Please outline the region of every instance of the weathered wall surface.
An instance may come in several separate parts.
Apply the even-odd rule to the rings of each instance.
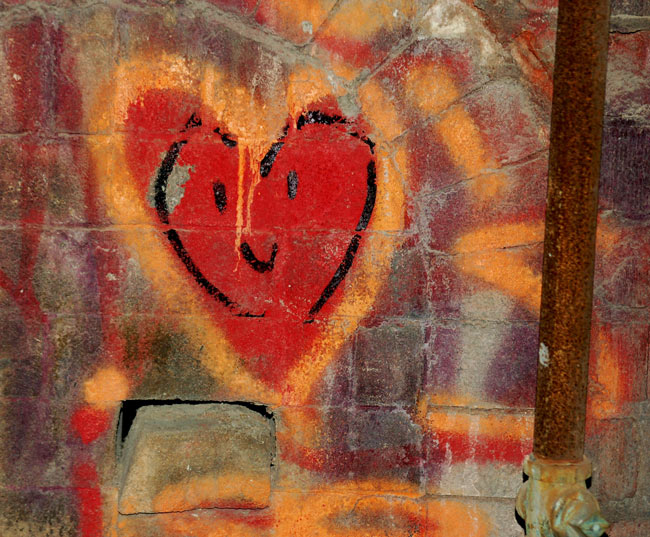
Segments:
[[[514,497],[531,443],[555,12],[553,1],[445,0],[266,0],[51,2],[2,1],[0,29],[0,398],[0,536],[356,536],[503,537],[523,534],[514,517]],[[650,477],[648,395],[650,164],[650,13],[644,1],[614,1],[599,226],[587,445],[597,468],[593,487],[613,525],[610,537],[643,537],[650,534]],[[173,400],[227,404],[156,410],[145,403]]]

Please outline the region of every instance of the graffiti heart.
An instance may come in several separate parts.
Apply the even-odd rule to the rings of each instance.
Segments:
[[[248,361],[256,359],[255,371],[267,382],[278,382],[292,362],[304,352],[304,346],[317,336],[318,326],[310,337],[296,337],[317,319],[327,315],[340,300],[344,280],[351,267],[371,218],[376,198],[376,172],[372,141],[362,134],[340,115],[314,110],[302,113],[294,124],[288,123],[280,139],[272,143],[261,160],[246,162],[250,156],[244,151],[239,151],[237,139],[209,118],[199,117],[198,110],[189,118],[166,152],[151,179],[138,173],[152,168],[150,147],[157,142],[145,135],[147,114],[141,112],[151,107],[173,116],[174,99],[160,92],[156,92],[130,108],[128,122],[134,122],[142,129],[129,129],[127,139],[130,168],[142,189],[149,182],[148,197],[171,248],[199,287],[215,300],[214,311],[220,318],[228,338]],[[266,319],[271,322],[256,322],[251,319]]]
[[[397,242],[392,233],[402,228],[404,193],[394,165],[372,137],[362,117],[344,117],[333,93],[318,73],[299,77],[303,88],[298,92],[290,74],[286,82],[284,103],[263,102],[229,82],[211,66],[202,66],[203,78],[193,76],[193,64],[181,58],[163,57],[158,62],[136,60],[118,66],[114,80],[97,101],[94,117],[99,129],[106,119],[108,101],[114,133],[94,140],[91,147],[110,215],[117,224],[145,226],[126,231],[126,242],[136,250],[142,266],[164,302],[192,314],[190,331],[200,329],[208,343],[203,364],[233,390],[247,384],[246,395],[274,400],[268,389],[285,397],[307,397],[313,385],[370,308],[387,275]],[[243,383],[237,371],[242,362],[250,376]]]

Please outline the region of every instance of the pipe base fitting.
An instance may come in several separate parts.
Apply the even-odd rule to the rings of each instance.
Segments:
[[[591,475],[591,463],[586,457],[580,462],[564,462],[539,460],[531,453],[524,462],[524,473],[530,478],[520,486],[516,502],[516,511],[526,522],[526,535],[530,537],[600,537],[610,525],[602,516],[597,500],[586,488],[586,481]]]

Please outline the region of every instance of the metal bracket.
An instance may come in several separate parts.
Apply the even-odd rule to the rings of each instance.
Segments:
[[[586,488],[586,481],[591,475],[591,463],[586,457],[580,462],[543,461],[530,454],[524,462],[524,472],[529,478],[520,488],[517,496],[516,507],[518,514],[526,521],[526,534],[530,537],[600,537],[610,525],[602,516],[597,500]]]

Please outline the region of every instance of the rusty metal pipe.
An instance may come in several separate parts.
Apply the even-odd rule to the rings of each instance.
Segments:
[[[583,458],[595,242],[608,38],[609,14],[609,0],[560,0],[559,5],[554,73],[549,164],[540,320],[540,350],[538,366],[533,454],[539,459],[580,462]]]
[[[520,488],[516,503],[517,512],[525,520],[527,537],[600,537],[609,525],[601,515],[597,500],[586,488],[586,480],[591,476],[591,463],[584,456],[584,441],[594,262],[607,50],[609,9],[608,0],[559,0],[553,95],[540,322],[540,336],[533,453],[524,461],[524,472],[529,478]]]

